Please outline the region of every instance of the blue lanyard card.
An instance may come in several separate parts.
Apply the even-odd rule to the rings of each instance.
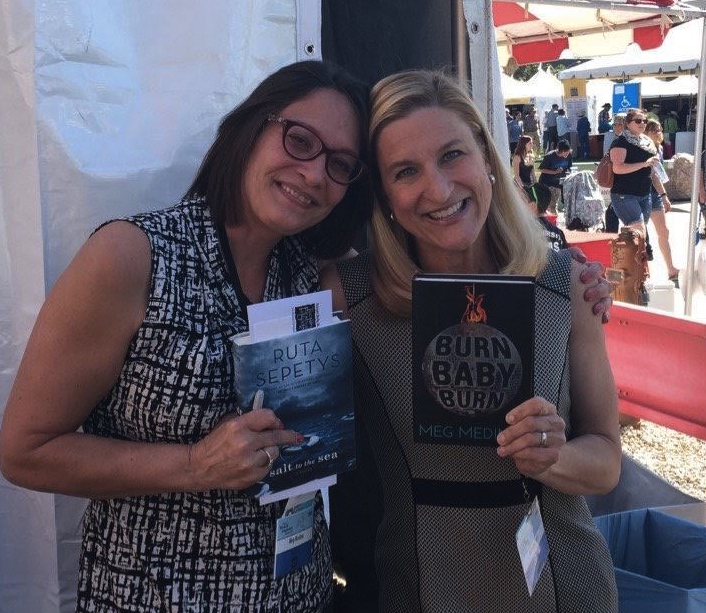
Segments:
[[[315,492],[290,498],[283,515],[277,522],[275,551],[274,578],[280,578],[293,571],[301,568],[310,562],[312,555],[313,521],[314,516]]]

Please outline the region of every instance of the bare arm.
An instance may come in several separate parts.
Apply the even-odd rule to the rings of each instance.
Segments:
[[[621,147],[614,147],[610,149],[610,159],[612,163],[612,169],[615,174],[627,174],[645,168],[654,167],[659,160],[658,156],[653,156],[644,162],[628,163],[624,163],[627,155],[627,150]]]
[[[98,401],[106,395],[119,376],[131,339],[143,320],[150,279],[150,247],[146,236],[134,225],[118,221],[103,228],[89,239],[54,287],[40,313],[31,336],[6,407],[0,437],[0,467],[9,481],[29,488],[95,498],[168,492],[244,487],[266,475],[267,459],[261,448],[295,440],[295,434],[284,430],[272,411],[252,411],[241,418],[227,417],[205,438],[193,446],[123,441],[76,432]]]
[[[563,420],[557,416],[554,406],[539,397],[523,403],[508,413],[509,426],[498,439],[501,446],[497,452],[502,456],[511,456],[521,472],[567,494],[597,494],[609,492],[617,483],[620,471],[621,451],[617,410],[617,396],[605,348],[603,332],[599,320],[591,315],[590,306],[582,298],[583,287],[579,280],[580,267],[572,262],[572,323],[569,349],[571,369],[571,416],[572,440],[565,441]],[[547,432],[547,448],[539,447],[539,436],[542,431]]]

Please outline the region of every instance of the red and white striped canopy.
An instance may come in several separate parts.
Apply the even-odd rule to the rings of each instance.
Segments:
[[[505,0],[493,0],[493,16],[500,63],[504,67],[512,57],[517,65],[555,60],[561,57],[590,58],[598,56],[623,52],[630,43],[636,43],[644,50],[659,47],[671,24],[691,18],[697,9],[684,0],[611,0],[545,0],[541,2],[513,2]]]

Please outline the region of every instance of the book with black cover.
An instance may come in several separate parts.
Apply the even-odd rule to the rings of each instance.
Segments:
[[[235,369],[235,379],[239,408],[243,413],[251,409],[255,394],[259,389],[264,392],[263,406],[272,409],[287,428],[304,434],[303,444],[282,448],[267,477],[247,490],[250,495],[275,499],[277,493],[319,479],[355,468],[355,444],[350,321],[334,318],[331,323],[252,343],[247,333],[232,337]]]
[[[496,436],[506,427],[505,417],[507,412],[533,395],[534,313],[534,278],[505,275],[451,275],[418,274],[413,281],[413,408],[414,438],[415,442],[483,446],[497,446]]]

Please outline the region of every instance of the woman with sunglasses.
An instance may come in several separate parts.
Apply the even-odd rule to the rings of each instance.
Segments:
[[[647,120],[642,110],[636,109],[628,109],[625,119],[625,131],[612,142],[610,149],[610,156],[615,180],[611,189],[611,204],[621,223],[640,231],[644,238],[651,210],[650,194],[652,169],[659,161],[654,142],[644,134]]]
[[[367,181],[363,181],[368,90],[338,67],[318,62],[303,62],[283,68],[267,78],[221,122],[218,133],[183,201],[171,208],[105,224],[91,236],[53,288],[36,322],[5,411],[0,444],[2,471],[10,481],[29,488],[91,498],[84,519],[77,611],[322,611],[330,600],[332,570],[329,544],[320,495],[315,506],[312,561],[282,578],[272,578],[276,520],[283,514],[283,502],[265,506],[238,492],[264,477],[278,453],[279,446],[302,441],[267,408],[238,415],[229,337],[248,329],[246,305],[319,289],[319,260],[337,258],[349,250],[372,205]]]

